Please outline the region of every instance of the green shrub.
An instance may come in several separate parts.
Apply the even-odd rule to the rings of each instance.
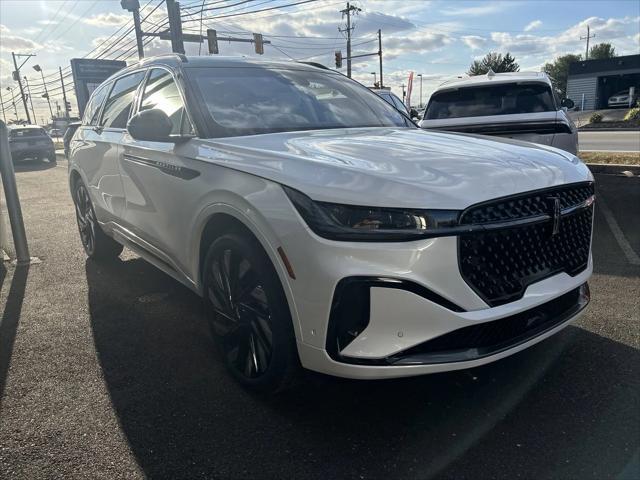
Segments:
[[[624,121],[640,120],[640,107],[634,107],[636,108],[631,108],[627,113],[624,118]]]
[[[590,123],[598,123],[602,122],[603,118],[601,114],[597,113],[595,113],[591,115],[590,119]]]

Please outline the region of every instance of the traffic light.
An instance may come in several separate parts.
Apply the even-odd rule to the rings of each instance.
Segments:
[[[217,37],[217,31],[214,29],[207,29],[207,35],[208,49],[210,54],[217,54],[219,53]]]
[[[342,68],[342,56],[341,51],[335,51],[335,64],[336,68]]]
[[[67,112],[71,112],[71,103],[68,101],[66,101],[65,104],[65,111]]]
[[[253,33],[253,37],[255,46],[255,53],[260,55],[264,54],[264,47],[263,38],[262,34],[257,33]]]

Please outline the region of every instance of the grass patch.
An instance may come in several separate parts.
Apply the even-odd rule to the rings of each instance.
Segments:
[[[635,165],[640,165],[640,152],[579,152],[578,156],[586,163],[599,164],[612,164]]]

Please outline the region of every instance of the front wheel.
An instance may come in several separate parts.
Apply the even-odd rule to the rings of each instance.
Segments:
[[[284,291],[272,263],[257,241],[234,233],[225,235],[215,240],[208,249],[204,265],[204,285],[205,297],[211,308],[210,324],[212,332],[221,347],[225,362],[232,375],[243,385],[254,390],[273,393],[288,388],[297,376],[299,365],[291,317]]]
[[[123,251],[123,246],[105,234],[98,223],[90,198],[88,191],[82,181],[78,180],[75,185],[73,198],[75,206],[77,222],[82,244],[86,253],[90,258],[97,259],[111,259],[116,257]]]

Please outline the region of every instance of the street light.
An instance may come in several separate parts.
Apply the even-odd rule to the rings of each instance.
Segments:
[[[42,96],[42,98],[46,98],[47,100],[50,112],[51,117],[52,121],[54,117],[48,92],[46,86],[44,75],[42,68],[37,64],[33,66],[34,70],[41,73],[43,84],[44,89],[45,93]]]
[[[416,75],[419,77],[420,77],[420,107],[421,109],[423,105],[422,100],[422,79],[423,75],[421,73]]]
[[[370,72],[374,77],[374,82],[373,86],[376,87],[377,81],[376,72]]]

